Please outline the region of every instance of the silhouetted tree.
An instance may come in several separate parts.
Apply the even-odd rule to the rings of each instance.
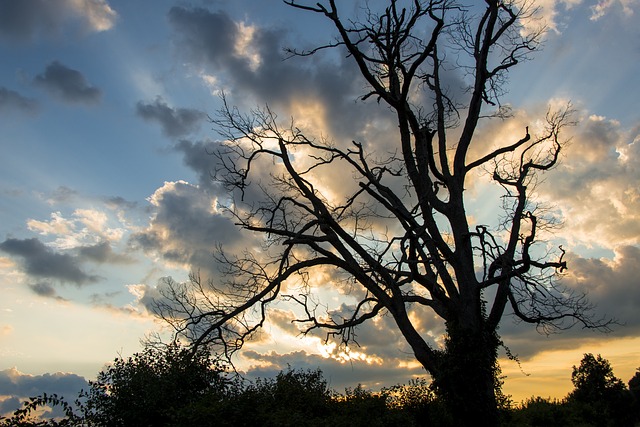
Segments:
[[[206,349],[199,349],[196,353],[172,343],[164,348],[147,347],[144,351],[127,358],[118,358],[104,370],[99,373],[95,381],[91,381],[89,390],[82,393],[84,420],[91,425],[108,427],[143,426],[162,426],[175,425],[179,421],[180,409],[198,400],[206,393],[210,395],[215,394],[221,399],[225,389],[225,382],[221,368],[215,365]]]
[[[613,370],[609,362],[600,355],[595,356],[590,353],[586,353],[580,363],[578,367],[574,366],[571,379],[575,388],[571,395],[572,398],[582,401],[591,402],[605,399],[609,393],[617,393],[625,388],[624,383],[614,375]]]
[[[397,127],[395,147],[379,151],[367,142],[330,141],[279,119],[268,107],[245,115],[227,104],[213,122],[227,140],[217,154],[215,177],[236,197],[228,208],[241,228],[265,236],[263,252],[230,255],[221,250],[217,259],[226,267],[224,284],[204,283],[195,275],[189,283],[172,283],[166,296],[174,302],[159,303],[158,310],[193,345],[214,345],[229,358],[265,322],[268,305],[280,297],[299,304],[304,314],[295,321],[306,326],[305,333],[321,328],[345,344],[353,342],[357,326],[380,315],[390,316],[421,364],[433,377],[437,393],[446,399],[458,425],[495,425],[498,421],[496,396],[500,321],[507,311],[547,332],[580,323],[586,327],[607,327],[589,316],[590,305],[583,296],[559,285],[556,275],[566,268],[562,247],[554,252],[538,244],[539,233],[554,222],[530,196],[539,174],[556,166],[563,144],[560,133],[571,121],[571,107],[548,112],[544,129],[531,134],[528,127],[496,147],[478,146],[475,135],[482,121],[492,118],[509,119],[509,110],[500,104],[508,71],[538,48],[544,29],[531,29],[536,7],[527,1],[495,0],[465,4],[448,0],[389,0],[385,9],[375,11],[369,2],[360,21],[342,15],[336,0],[305,3],[285,0],[289,6],[327,19],[337,31],[337,40],[308,51],[289,50],[291,55],[308,56],[329,48],[343,48],[354,62],[367,86],[361,101],[374,100],[389,108]],[[502,190],[503,212],[498,226],[470,224],[472,195],[466,190],[482,171]],[[359,299],[347,312],[327,308],[311,293],[308,278],[321,268],[353,284],[352,296]],[[440,349],[420,325],[435,314],[445,322],[446,348]],[[446,81],[449,69],[459,69],[468,85],[459,97]],[[327,189],[321,185],[323,176],[342,172],[344,187]],[[299,291],[281,295],[284,282],[300,282]],[[271,175],[263,174],[265,166],[274,168]]]
[[[631,414],[631,397],[623,381],[615,376],[609,361],[599,355],[595,356],[590,353],[586,353],[578,367],[573,366],[572,379],[574,389],[569,395],[567,399],[569,403],[577,404],[577,410],[586,422],[596,426],[633,426],[633,421]]]
[[[634,419],[636,422],[640,421],[640,368],[638,368],[636,374],[628,381],[629,390],[632,396],[632,410]]]

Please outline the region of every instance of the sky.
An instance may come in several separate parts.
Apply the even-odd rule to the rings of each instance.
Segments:
[[[241,233],[218,205],[227,195],[211,181],[212,159],[207,150],[221,138],[208,119],[221,107],[221,92],[242,110],[267,104],[281,117],[293,117],[301,126],[337,140],[365,139],[390,130],[374,101],[359,102],[364,86],[348,57],[334,52],[287,60],[283,47],[309,48],[333,39],[332,28],[318,16],[291,9],[278,0],[161,0],[147,1],[103,0],[0,0],[0,339],[0,414],[16,408],[20,399],[47,391],[72,396],[109,361],[141,350],[140,340],[156,332],[167,335],[167,327],[150,310],[166,276],[184,282],[191,270],[215,273],[212,253],[218,241],[234,251],[252,245],[254,237]],[[566,249],[569,270],[563,279],[567,285],[587,292],[597,315],[620,321],[608,335],[578,328],[547,336],[505,317],[499,332],[520,364],[504,359],[505,391],[517,401],[536,395],[562,398],[571,388],[571,368],[588,352],[599,354],[611,361],[615,374],[627,383],[640,365],[640,143],[640,0],[545,0],[538,3],[548,28],[543,49],[511,72],[503,102],[511,105],[515,115],[510,121],[486,121],[479,139],[498,141],[522,134],[525,126],[538,124],[550,106],[572,102],[577,123],[565,135],[571,140],[558,167],[545,176],[535,195],[562,216],[563,226],[548,238]],[[331,386],[340,389],[360,383],[374,390],[424,374],[386,317],[359,329],[359,344],[346,353],[316,336],[301,337],[290,321],[290,308],[276,304],[266,326],[237,358],[238,367],[252,377],[271,374],[287,367],[322,369]],[[497,218],[499,210],[488,189],[478,183],[468,213],[477,218]],[[359,11],[360,1],[343,2],[344,15]],[[323,294],[338,301],[346,295],[325,290]],[[327,177],[327,185],[338,185],[342,177]]]

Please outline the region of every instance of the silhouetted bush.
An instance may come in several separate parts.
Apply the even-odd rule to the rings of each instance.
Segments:
[[[389,387],[374,393],[359,385],[339,393],[330,389],[320,370],[289,370],[280,372],[275,378],[261,378],[251,382],[227,375],[222,367],[213,363],[211,356],[205,349],[195,353],[173,344],[162,349],[149,348],[127,359],[119,358],[97,375],[97,380],[90,382],[90,390],[81,392],[75,406],[55,395],[44,395],[32,398],[9,419],[0,420],[0,427],[65,426],[73,427],[152,426],[182,427],[235,426],[331,426],[336,427],[453,426],[453,418],[426,379],[415,379],[406,384]],[[502,425],[515,427],[594,426],[631,426],[640,419],[637,406],[640,389],[640,369],[629,382],[629,390],[613,373],[609,362],[601,357],[586,354],[578,368],[574,366],[572,378],[575,388],[563,401],[532,397],[518,407],[505,406],[500,408]],[[42,407],[60,406],[65,418],[41,420],[34,416]]]
[[[576,418],[570,408],[566,405],[564,401],[553,399],[537,397],[532,397],[523,402],[521,406],[513,411],[510,421],[510,425],[517,427],[553,427],[576,426],[580,423],[579,418]]]

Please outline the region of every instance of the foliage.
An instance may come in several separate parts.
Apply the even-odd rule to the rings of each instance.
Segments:
[[[595,356],[590,353],[585,354],[578,367],[574,366],[571,379],[575,389],[567,397],[568,404],[576,407],[576,411],[585,415],[585,419],[589,420],[598,426],[633,426],[633,418],[631,411],[631,405],[632,397],[623,382],[614,375],[613,370],[609,362],[600,355]]]
[[[97,425],[112,426],[157,426],[170,425],[178,409],[200,398],[205,392],[218,391],[224,384],[219,368],[212,363],[209,353],[201,350],[195,353],[174,344],[161,349],[149,347],[127,359],[116,358],[111,366],[99,373],[96,381],[90,383],[90,390],[81,396],[86,399],[86,416]]]
[[[382,389],[381,393],[385,395],[387,405],[391,411],[395,411],[404,415],[408,422],[408,425],[433,425],[444,426],[455,425],[442,401],[438,399],[432,384],[424,378],[410,380],[408,384],[396,385],[389,388]]]
[[[578,401],[589,402],[607,400],[610,396],[618,394],[625,389],[624,383],[614,375],[613,370],[609,362],[600,355],[595,356],[590,353],[585,354],[578,367],[573,366],[573,370],[571,380],[575,388],[569,397]]]
[[[531,397],[524,402],[518,409],[513,411],[511,417],[510,424],[515,427],[556,427],[575,426],[580,425],[580,419],[574,415],[573,411],[570,410],[564,401],[547,399],[539,397]]]
[[[189,426],[209,427],[240,426],[288,426],[315,427],[331,425],[335,427],[458,426],[448,407],[435,392],[433,383],[423,378],[384,388],[378,392],[372,392],[359,385],[339,393],[331,389],[320,370],[285,370],[271,378],[260,378],[251,383],[238,377],[227,378],[219,365],[213,364],[207,352],[194,355],[177,346],[169,346],[163,349],[150,348],[127,359],[120,358],[99,374],[99,379],[91,384],[90,391],[80,393],[81,399],[74,405],[55,395],[44,395],[32,398],[9,419],[0,420],[0,427],[53,427],[164,426],[176,427]],[[630,391],[615,377],[607,360],[587,353],[578,368],[574,367],[574,390],[563,401],[532,397],[517,407],[511,405],[503,406],[499,425],[514,427],[617,426],[631,426],[640,419],[629,404],[632,393],[637,393],[640,369],[630,381]],[[62,419],[39,419],[36,414],[51,406],[61,406],[65,415]]]
[[[89,381],[89,391],[81,391],[74,406],[57,396],[43,395],[32,399],[26,403],[24,408],[15,412],[13,417],[4,421],[4,425],[87,426],[105,427],[148,426],[165,426],[174,425],[181,409],[198,400],[206,393],[210,396],[223,392],[227,386],[221,367],[212,362],[210,352],[203,350],[193,352],[176,344],[171,344],[160,348],[148,347],[142,352],[125,359],[120,357],[98,374],[96,381]],[[35,416],[36,410],[47,406],[62,406],[66,416],[61,420],[50,419],[40,424]]]
[[[633,416],[636,422],[640,422],[640,368],[638,368],[634,376],[628,381],[629,390],[631,394],[632,398],[632,404],[631,402]]]
[[[37,426],[48,427],[77,426],[81,426],[85,425],[81,416],[77,415],[74,411],[74,406],[56,394],[47,394],[45,393],[40,396],[28,398],[30,399],[24,402],[23,407],[16,410],[11,418],[7,419],[0,418],[0,426],[5,427],[33,427]],[[39,410],[46,408],[53,407],[58,406],[62,408],[65,415],[63,419],[59,420],[55,419],[43,419],[37,415]]]
[[[249,384],[226,402],[227,408],[225,417],[227,425],[250,425],[253,420],[261,420],[260,424],[266,426],[276,426],[323,425],[331,398],[331,393],[324,378],[319,370],[303,372],[289,369],[285,372],[281,372],[274,378],[261,378]],[[229,417],[229,413],[233,413],[233,417]]]

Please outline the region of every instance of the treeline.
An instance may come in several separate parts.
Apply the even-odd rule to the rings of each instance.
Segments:
[[[81,392],[75,402],[71,403],[55,395],[34,396],[10,417],[0,420],[0,427],[53,426],[139,427],[150,426],[328,426],[450,426],[453,422],[438,396],[426,380],[414,380],[404,385],[396,385],[374,393],[359,386],[341,393],[330,389],[320,370],[300,371],[291,369],[281,372],[274,378],[262,378],[250,383],[229,374],[205,351],[193,352],[173,344],[162,349],[150,348],[127,359],[118,358],[89,384],[89,389]],[[555,400],[534,397],[516,407],[507,396],[501,400],[501,424],[507,426],[635,426],[640,420],[640,368],[627,386],[614,375],[609,362],[598,355],[586,354],[578,367],[573,367],[572,380],[575,388],[565,399]],[[64,415],[57,418],[41,419],[53,406],[61,409]]]

